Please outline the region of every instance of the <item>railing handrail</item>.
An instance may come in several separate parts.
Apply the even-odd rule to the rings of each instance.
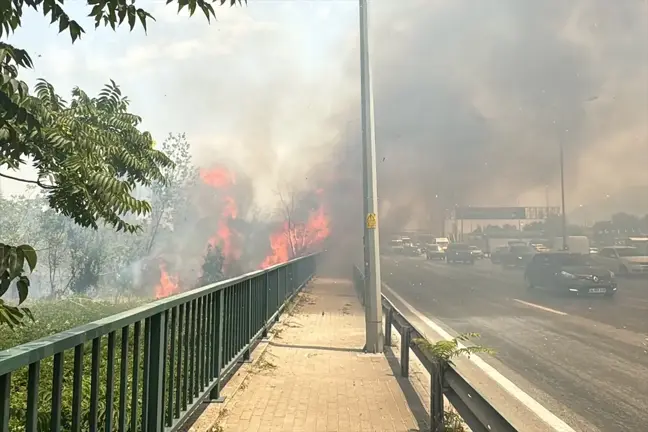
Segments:
[[[477,431],[482,430],[486,431],[491,430],[516,432],[517,430],[496,408],[492,406],[484,396],[477,390],[470,383],[452,363],[447,363],[443,380],[445,389],[441,391],[472,430]],[[433,364],[434,360],[419,347],[411,342],[411,333],[420,338],[427,340],[424,334],[420,331],[405,316],[383,293],[381,299],[382,308],[390,309],[396,316],[395,318],[399,325],[395,327],[403,339],[402,328],[407,326],[409,334],[407,338],[409,346],[405,349],[411,348],[429,373],[433,373]],[[354,265],[354,271],[360,279],[364,281],[364,275],[358,267]],[[364,304],[364,291],[359,291],[361,298]],[[389,328],[394,323],[388,321]],[[403,357],[408,359],[409,355]],[[430,414],[434,416],[435,412]]]
[[[229,279],[210,284],[202,287],[161,299],[152,302],[81,326],[4,350],[0,352],[0,376],[22,367],[75,347],[80,344],[120,329],[126,326],[153,316],[158,313],[165,311],[203,296],[208,293],[215,292],[225,288],[248,280],[260,275],[316,255],[312,254],[274,265],[268,268],[251,272]]]

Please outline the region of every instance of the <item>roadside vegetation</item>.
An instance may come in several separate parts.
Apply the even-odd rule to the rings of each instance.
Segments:
[[[11,331],[4,331],[0,340],[0,351],[58,333],[141,305],[145,300],[115,303],[110,301],[99,301],[81,297],[76,297],[60,300],[35,301],[30,305],[35,320],[25,322]],[[27,392],[28,368],[24,367],[12,373],[12,387],[10,405],[11,415],[9,427],[10,432],[23,431],[25,423]],[[53,358],[49,357],[41,362],[40,374],[39,403],[41,408],[38,420],[38,431],[49,431],[51,396],[53,369]],[[64,370],[63,374],[64,390],[62,396],[62,430],[70,430],[71,424],[73,366],[73,351],[67,351],[64,356]],[[87,415],[89,408],[90,371],[91,363],[90,358],[91,344],[86,344],[84,359],[83,386],[83,410]],[[100,404],[99,415],[102,425],[105,420],[105,385],[100,387]],[[102,360],[100,376],[105,380],[107,363]],[[102,358],[106,359],[107,345],[104,341],[102,345]],[[84,418],[82,430],[88,430],[88,419]],[[116,361],[116,371],[119,371],[120,360],[117,354]],[[117,372],[115,379],[117,388],[119,388],[119,376]],[[119,334],[116,339],[118,347],[121,339]],[[129,384],[132,377],[129,372]]]
[[[479,333],[463,333],[449,340],[443,340],[432,343],[423,338],[417,338],[413,340],[413,343],[420,347],[423,352],[436,362],[441,372],[438,378],[443,380],[443,375],[449,366],[453,363],[453,359],[463,356],[469,357],[473,355],[482,353],[492,355],[495,350],[479,345],[459,346],[480,337]],[[448,410],[444,410],[443,417],[444,432],[465,432],[466,430],[464,422],[456,412]]]
[[[148,301],[144,299],[116,303],[111,301],[100,301],[82,297],[75,297],[61,300],[54,300],[34,301],[30,308],[34,316],[34,321],[30,320],[10,331],[3,331],[0,340],[0,351],[74,328],[139,306]]]

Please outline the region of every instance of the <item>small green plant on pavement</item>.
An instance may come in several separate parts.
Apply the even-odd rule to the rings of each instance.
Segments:
[[[451,363],[454,358],[461,356],[465,356],[469,357],[474,354],[482,353],[489,354],[494,354],[493,350],[489,348],[477,345],[460,347],[460,343],[469,341],[480,337],[480,333],[463,333],[449,340],[443,340],[432,343],[422,338],[418,338],[412,341],[435,360],[444,366]]]
[[[444,432],[465,432],[467,431],[461,418],[456,412],[452,411],[444,411]]]
[[[477,333],[463,333],[449,340],[443,340],[432,343],[422,338],[417,338],[412,341],[421,348],[423,352],[431,357],[437,364],[441,372],[438,377],[442,379],[443,375],[454,358],[462,356],[470,357],[471,355],[481,353],[490,354],[494,354],[494,350],[480,345],[463,346],[462,343],[468,342],[481,336]],[[445,432],[461,432],[465,431],[464,425],[459,415],[451,411],[445,411],[443,418]]]

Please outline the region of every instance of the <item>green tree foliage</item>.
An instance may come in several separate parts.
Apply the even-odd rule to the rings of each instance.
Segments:
[[[140,227],[124,218],[130,213],[145,214],[151,211],[150,204],[131,196],[136,184],[149,185],[164,178],[160,170],[173,164],[161,152],[154,150],[151,135],[137,130],[141,119],[127,111],[128,103],[112,80],[96,98],[91,98],[78,88],[73,89],[71,102],[67,104],[45,80],[37,82],[35,95],[30,95],[28,87],[19,77],[20,68],[32,68],[32,58],[24,50],[0,40],[0,169],[17,170],[30,159],[39,174],[34,180],[20,179],[5,174],[6,177],[35,184],[46,190],[49,204],[53,209],[71,218],[81,226],[96,228],[100,220],[119,230],[134,232]],[[83,35],[84,29],[64,11],[64,0],[6,0],[0,6],[0,38],[6,37],[22,25],[23,10],[28,7],[40,12],[54,24],[58,25],[59,32],[68,31],[73,43]],[[27,296],[30,283],[24,269],[33,270],[37,263],[36,252],[32,246],[0,243],[0,296],[15,282],[22,302]],[[87,0],[89,15],[95,20],[95,27],[110,26],[113,30],[125,23],[132,31],[138,22],[146,31],[148,20],[155,20],[146,10],[136,7],[133,0]],[[203,0],[167,0],[167,4],[176,3],[180,12],[186,6],[192,16],[198,8],[209,20],[216,15],[210,1]],[[21,311],[0,301],[0,324],[20,321]],[[241,0],[216,0],[220,4],[241,4]]]
[[[26,129],[35,134],[41,134],[39,119],[28,102],[28,89],[26,84],[19,80],[19,68],[31,68],[33,64],[30,55],[24,50],[13,46],[5,42],[0,42],[0,129],[4,135],[2,139],[12,144],[12,153],[16,158],[22,155],[20,132]],[[27,6],[40,12],[54,24],[58,25],[59,32],[68,32],[73,43],[86,31],[64,11],[64,0],[3,0],[0,9],[0,37],[4,38],[21,27],[23,11]],[[142,8],[137,8],[134,1],[126,0],[87,0],[89,15],[95,22],[95,28],[102,26],[110,26],[113,30],[126,23],[132,32],[138,21],[146,32],[148,20],[154,20],[153,16]],[[216,15],[211,3],[236,5],[241,4],[242,0],[167,0],[166,4],[177,3],[179,12],[186,6],[192,16],[198,8],[204,13],[208,21]]]
[[[5,141],[0,152],[0,168],[19,169],[25,157],[32,159],[37,172],[37,179],[25,179],[5,174],[0,175],[39,186],[43,191],[50,208],[84,227],[98,228],[98,222],[102,221],[119,231],[136,232],[141,226],[128,220],[132,214],[143,215],[152,211],[147,201],[135,199],[132,194],[137,185],[149,186],[155,181],[165,181],[161,170],[174,164],[162,152],[155,150],[151,134],[138,130],[140,118],[128,112],[128,102],[114,82],[106,85],[96,98],[91,98],[77,87],[73,90],[71,103],[66,103],[55,91],[51,84],[41,80],[36,84],[34,96],[26,96],[25,104],[31,108],[40,125],[40,133],[31,132],[26,124],[16,124],[14,130],[19,138],[17,145]],[[2,243],[0,255],[0,294],[4,293],[13,281],[17,283],[21,303],[27,297],[29,280],[25,272],[26,264],[32,272],[37,262],[34,248],[27,245],[16,247]]]

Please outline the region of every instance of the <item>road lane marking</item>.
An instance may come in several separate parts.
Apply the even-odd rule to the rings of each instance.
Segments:
[[[543,421],[557,432],[576,432],[576,431],[525,392],[493,367],[477,356],[471,356],[467,359],[472,362],[494,381],[534,413]],[[434,331],[446,340],[451,340],[453,337],[439,325],[425,316],[390,287],[385,283],[381,284],[411,312]],[[466,348],[463,344],[459,343],[458,348]]]
[[[528,302],[518,299],[512,299],[517,302],[525,305],[531,307],[545,311],[564,316],[568,315],[567,313],[553,309],[546,307],[533,303]]]

